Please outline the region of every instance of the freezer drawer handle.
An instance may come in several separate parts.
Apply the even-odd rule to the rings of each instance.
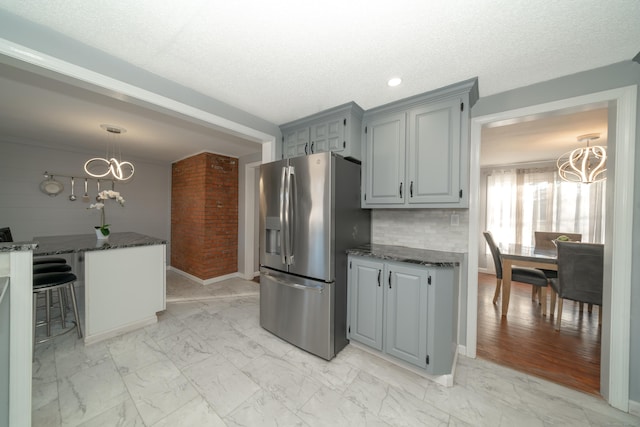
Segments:
[[[270,275],[269,276],[270,279],[275,281],[279,284],[293,288],[302,290],[306,291],[310,291],[320,293],[322,293],[324,289],[324,285],[308,286],[290,281],[280,279]]]
[[[377,281],[378,285],[379,288],[381,285],[381,270],[379,270],[378,273]]]
[[[390,270],[388,280],[389,289],[393,288],[392,287],[391,280],[392,273]]]

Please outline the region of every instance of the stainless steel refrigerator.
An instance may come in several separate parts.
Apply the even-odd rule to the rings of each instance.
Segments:
[[[347,259],[346,250],[370,242],[371,227],[370,210],[360,209],[360,164],[331,153],[320,153],[273,162],[260,166],[260,322],[262,327],[283,339],[311,353],[328,360],[334,357],[348,342],[346,338],[347,312]]]

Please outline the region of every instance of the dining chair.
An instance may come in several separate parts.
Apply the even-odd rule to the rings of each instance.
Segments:
[[[565,236],[574,242],[579,242],[583,239],[581,233],[552,232],[534,231],[534,250],[555,250],[557,245],[553,242],[560,236]],[[557,270],[541,269],[548,279],[557,278]],[[553,315],[556,303],[556,299],[552,296],[550,304],[551,304],[551,315]]]
[[[9,227],[4,227],[0,228],[0,242],[13,242],[11,231]]]
[[[564,299],[568,299],[583,303],[599,305],[599,325],[602,320],[602,302],[603,284],[604,244],[599,244],[572,242],[557,242],[557,249],[558,277],[550,280],[552,292],[558,296],[556,330],[560,330],[562,312]]]
[[[544,273],[540,270],[535,268],[521,267],[513,267],[512,270],[511,280],[514,281],[530,284],[534,286],[534,290],[541,289],[541,297],[540,302],[543,306],[542,310],[544,315],[546,315],[546,291],[548,284],[548,280]],[[496,288],[494,294],[493,303],[496,304],[501,288],[503,275],[502,264],[502,259],[500,251],[494,240],[490,231],[485,231],[483,234],[491,251],[494,262],[496,274]]]
[[[580,242],[582,239],[582,235],[578,233],[548,232],[536,231],[534,233],[534,245],[535,249],[547,250],[548,249],[555,249],[556,246],[553,242],[554,240],[563,235],[568,237],[571,241],[576,242]]]

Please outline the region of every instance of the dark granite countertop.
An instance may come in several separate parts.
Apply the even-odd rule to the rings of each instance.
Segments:
[[[38,237],[34,238],[34,242],[37,243],[37,247],[34,251],[34,256],[71,253],[100,250],[118,249],[123,248],[166,244],[166,240],[156,238],[133,232],[118,232],[116,233],[111,233],[107,241],[99,241],[94,234],[54,236]]]
[[[410,263],[428,266],[447,267],[452,267],[459,266],[464,258],[464,254],[455,252],[451,252],[421,249],[398,246],[375,244],[370,244],[347,250],[348,254],[356,256],[368,257],[386,260]]]
[[[0,242],[0,252],[26,251],[33,250],[37,246],[35,242]]]

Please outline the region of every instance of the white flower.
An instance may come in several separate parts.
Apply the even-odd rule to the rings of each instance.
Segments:
[[[98,198],[101,200],[114,199],[122,206],[124,206],[125,200],[120,194],[119,192],[111,190],[104,190],[98,193]]]
[[[100,228],[105,236],[109,234],[109,229],[108,231],[109,224],[106,224],[105,215],[105,206],[104,202],[97,201],[99,202],[90,205],[88,209],[93,209],[100,210],[101,214],[101,225],[95,228]],[[114,199],[122,206],[124,206],[125,200],[120,194],[121,193],[111,190],[104,190],[99,192],[97,196],[97,200],[101,200]]]

